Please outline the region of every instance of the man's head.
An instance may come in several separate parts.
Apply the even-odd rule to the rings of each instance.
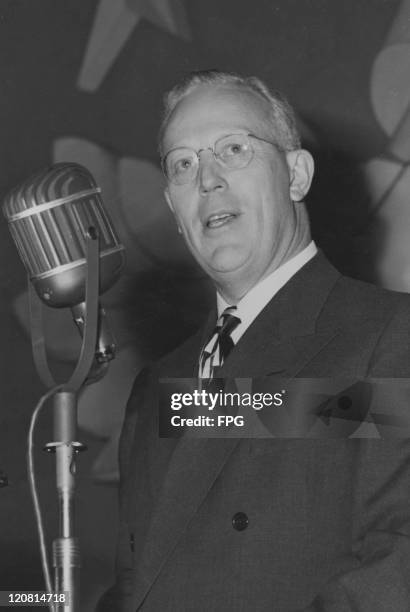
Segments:
[[[165,113],[160,135],[160,151],[167,178],[166,198],[192,254],[228,301],[236,302],[260,280],[304,248],[310,239],[309,226],[306,211],[302,202],[309,188],[313,172],[313,161],[309,153],[301,149],[293,112],[281,96],[272,95],[264,84],[254,77],[248,79],[229,74],[211,71],[194,75],[167,95]]]

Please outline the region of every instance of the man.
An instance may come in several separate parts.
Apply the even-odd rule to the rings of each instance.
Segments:
[[[128,406],[121,442],[121,517],[116,586],[107,594],[101,609],[153,612],[211,611],[408,612],[410,605],[410,445],[406,439],[339,439],[158,438],[158,379],[165,377],[262,377],[274,381],[278,378],[341,378],[357,380],[408,376],[410,351],[409,298],[342,277],[312,243],[304,201],[314,172],[311,154],[301,148],[292,111],[282,98],[272,95],[261,81],[213,71],[194,75],[168,95],[160,140],[161,159],[167,179],[166,198],[190,251],[217,287],[216,308],[205,327],[185,344],[138,375]]]

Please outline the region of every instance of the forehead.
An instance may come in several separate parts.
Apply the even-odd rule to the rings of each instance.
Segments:
[[[232,133],[236,130],[255,133],[261,136],[268,136],[271,130],[269,121],[270,113],[269,102],[257,94],[241,87],[206,85],[199,85],[177,104],[171,115],[164,133],[163,142],[163,150],[166,151],[177,146],[189,146],[196,147],[213,144],[213,140],[224,134]]]

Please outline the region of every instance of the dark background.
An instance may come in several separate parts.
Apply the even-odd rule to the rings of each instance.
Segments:
[[[156,135],[160,119],[162,94],[188,71],[213,67],[257,75],[287,95],[303,122],[303,131],[317,161],[317,175],[308,204],[317,241],[340,268],[356,276],[373,278],[374,238],[363,232],[369,211],[369,197],[360,169],[362,163],[383,153],[388,140],[374,116],[368,91],[371,69],[400,3],[395,0],[196,0],[183,2],[191,32],[190,42],[166,31],[145,18],[138,24],[101,86],[93,94],[78,90],[76,84],[97,4],[96,0],[0,0],[0,124],[1,146],[0,196],[35,171],[52,162],[52,141],[68,135],[87,139],[118,155],[146,160],[159,168],[156,151]],[[8,233],[4,219],[0,222],[1,254],[1,357],[0,468],[7,473],[10,485],[0,490],[0,589],[43,589],[34,521],[25,470],[25,441],[31,409],[43,391],[33,366],[28,336],[15,314],[14,299],[25,291],[25,274]],[[200,299],[202,280],[194,274],[192,285],[183,282],[190,274],[159,263],[148,262],[133,273],[133,282],[127,284],[125,311],[139,354],[139,364],[176,344],[198,324],[208,304]],[[80,459],[77,522],[83,553],[83,610],[88,610],[112,577],[116,513],[116,478],[104,482],[93,477],[91,467],[105,440],[89,431],[82,434],[90,449]],[[36,453],[48,539],[57,532],[52,458]],[[50,438],[50,414],[41,419],[38,435],[38,448]],[[58,367],[64,372],[67,366],[60,354]],[[138,326],[150,310],[147,325]]]

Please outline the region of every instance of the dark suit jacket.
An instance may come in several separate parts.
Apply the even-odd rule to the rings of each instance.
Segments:
[[[410,612],[410,443],[406,438],[376,439],[158,439],[157,383],[158,377],[195,377],[200,347],[215,323],[214,317],[207,326],[169,356],[138,375],[130,399],[121,440],[120,530],[117,566],[117,583],[101,603],[100,610],[141,610],[145,612],[256,612],[305,610],[311,612]],[[365,378],[370,377],[407,377],[410,370],[410,299],[405,295],[386,291],[342,276],[320,254],[303,267],[269,303],[239,341],[221,369],[220,376],[323,377]],[[238,512],[246,513],[250,523],[242,532],[233,528],[232,518]],[[396,404],[407,394],[401,390]]]

